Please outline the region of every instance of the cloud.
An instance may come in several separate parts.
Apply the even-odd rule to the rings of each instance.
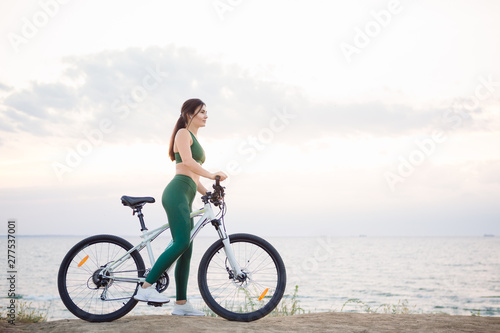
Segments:
[[[427,128],[440,123],[444,110],[440,109],[417,110],[413,106],[366,102],[361,98],[358,104],[343,105],[333,102],[318,104],[296,87],[270,81],[265,81],[236,65],[226,65],[209,61],[192,49],[167,46],[107,51],[81,56],[64,57],[63,62],[67,67],[58,83],[34,83],[27,89],[12,92],[4,98],[4,104],[11,109],[2,116],[18,124],[15,129],[41,135],[49,134],[77,138],[82,136],[82,131],[97,128],[103,119],[111,121],[115,130],[105,139],[110,142],[119,140],[167,142],[184,100],[197,96],[207,103],[212,138],[244,137],[266,127],[279,109],[284,109],[298,117],[290,125],[292,130],[283,133],[282,138],[294,142],[325,136],[348,136],[354,133],[363,133],[376,136],[391,136],[408,135],[415,132],[425,132]]]
[[[55,123],[60,125],[60,131],[53,131],[69,137],[81,135],[79,131],[73,129],[97,128],[102,119],[110,119],[116,128],[111,139],[163,140],[167,139],[180,112],[180,107],[186,99],[194,97],[202,98],[208,105],[214,124],[221,136],[242,130],[234,125],[238,123],[247,125],[252,122],[258,126],[260,119],[275,106],[285,105],[285,88],[280,85],[262,82],[244,74],[244,70],[235,66],[226,66],[208,61],[190,49],[170,46],[165,48],[153,47],[146,49],[131,48],[124,51],[109,51],[83,56],[66,57],[63,61],[68,67],[59,83],[42,84],[34,83],[27,89],[13,92],[4,98],[3,105],[10,107],[10,112],[4,112],[4,116],[14,122],[23,122],[24,126],[17,126],[18,130],[41,134],[40,127],[53,128]],[[40,121],[36,124],[31,124],[32,117]],[[36,126],[38,130],[33,132],[29,127]]]
[[[12,89],[12,87],[6,85],[0,82],[0,90],[7,91],[11,91]]]
[[[323,126],[319,127],[324,131],[335,133],[340,136],[347,135],[354,133],[363,133],[374,135],[389,136],[407,134],[413,131],[420,131],[426,128],[440,113],[433,110],[420,111],[405,105],[388,105],[381,103],[364,103],[345,105],[337,105],[333,104],[316,106],[310,114],[308,123],[309,127],[319,123]]]
[[[24,90],[11,94],[4,99],[4,104],[13,108],[29,116],[33,116],[37,118],[49,118],[50,114],[49,109],[55,109],[65,111],[73,109],[76,103],[76,96],[74,91],[69,87],[61,83],[42,83],[44,84],[34,83],[30,90]]]

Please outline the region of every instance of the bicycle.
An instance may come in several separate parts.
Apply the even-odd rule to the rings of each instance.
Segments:
[[[191,231],[191,242],[203,227],[210,224],[216,229],[219,239],[209,247],[201,259],[198,271],[198,284],[203,300],[214,313],[226,319],[236,321],[251,321],[259,319],[270,313],[278,304],[283,296],[286,285],[286,270],[282,259],[276,249],[267,241],[254,235],[242,233],[227,235],[224,219],[226,209],[224,188],[220,184],[220,178],[216,176],[214,190],[201,197],[205,207],[192,211],[191,218],[200,217]],[[122,204],[133,209],[133,215],[137,214],[141,226],[142,240],[139,244],[134,246],[124,239],[113,235],[103,234],[89,237],[74,245],[66,255],[61,263],[58,275],[58,288],[61,299],[69,311],[79,318],[92,322],[104,322],[116,320],[130,312],[138,302],[133,297],[146,278],[151,268],[146,269],[144,262],[139,252],[146,247],[152,268],[155,261],[150,243],[169,227],[168,223],[150,231],[146,227],[142,210],[145,203],[155,203],[154,197],[137,197],[121,196]],[[168,268],[156,282],[156,289],[160,292],[165,291],[169,284]],[[212,204],[220,209],[216,217],[213,211]],[[162,306],[160,303],[147,302],[150,306]]]

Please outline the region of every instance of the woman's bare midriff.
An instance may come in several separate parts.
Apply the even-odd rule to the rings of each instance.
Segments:
[[[199,179],[200,176],[197,174],[193,172],[186,166],[182,163],[178,163],[177,165],[176,163],[176,174],[185,175],[189,177],[194,181],[196,185],[198,185]]]

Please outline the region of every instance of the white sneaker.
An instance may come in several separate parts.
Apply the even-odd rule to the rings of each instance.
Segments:
[[[174,309],[171,314],[173,315],[194,316],[205,316],[205,313],[204,313],[193,308],[191,304],[188,302],[184,303],[186,304],[180,305],[174,302]]]
[[[140,286],[137,291],[136,295],[134,295],[134,299],[138,301],[150,302],[161,303],[167,303],[171,300],[165,295],[161,294],[155,289],[154,285],[151,286],[147,288],[143,288]]]

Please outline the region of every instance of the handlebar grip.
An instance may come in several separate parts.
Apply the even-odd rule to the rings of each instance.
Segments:
[[[216,186],[220,186],[220,176],[216,175],[218,176],[215,176]]]

